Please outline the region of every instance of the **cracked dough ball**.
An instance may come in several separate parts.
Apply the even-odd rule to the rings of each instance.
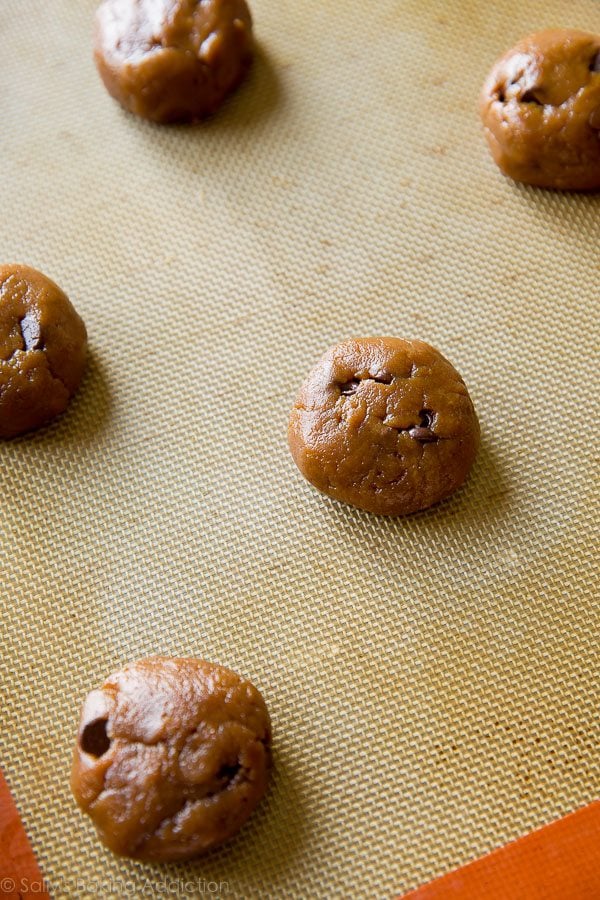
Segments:
[[[526,37],[497,62],[485,83],[480,97],[480,110],[487,140],[494,159],[503,173],[518,181],[549,188],[587,190],[600,189],[600,36],[572,30],[548,30]]]
[[[92,690],[84,703],[73,760],[71,786],[79,806],[92,817],[101,839],[114,853],[148,861],[171,861],[189,859],[231,838],[245,822],[266,791],[270,758],[270,720],[263,698],[253,685],[228,669],[201,660],[153,657],[129,665],[109,678],[99,690]]]
[[[11,438],[45,424],[63,412],[80,384],[85,367],[87,336],[84,324],[66,296],[55,283],[36,270],[23,265],[2,265],[0,269],[0,438]]]
[[[95,58],[100,74],[109,93],[128,110],[144,118],[163,123],[196,121],[214,113],[245,76],[252,60],[252,19],[245,0],[104,0],[96,14]]]
[[[427,508],[453,493],[465,480],[475,459],[479,441],[478,421],[465,384],[451,364],[435,349],[423,342],[388,338],[359,338],[346,341],[330,349],[309,376],[301,389],[290,418],[288,437],[293,458],[306,479],[325,494],[380,515],[403,515]]]

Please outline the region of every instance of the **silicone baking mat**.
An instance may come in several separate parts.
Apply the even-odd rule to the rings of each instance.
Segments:
[[[253,0],[259,57],[249,80],[217,118],[195,129],[154,127],[123,113],[105,93],[90,58],[92,2],[3,0],[0,9],[3,61],[0,77],[2,186],[1,257],[37,266],[62,286],[87,322],[92,349],[86,380],[66,416],[46,430],[0,446],[2,609],[0,760],[54,897],[156,895],[168,890],[238,897],[387,897],[401,893],[595,799],[600,775],[597,561],[597,366],[600,198],[538,191],[510,183],[493,166],[481,136],[476,106],[480,86],[495,57],[524,34],[551,25],[600,30],[598,2],[338,2]],[[103,849],[68,792],[70,756],[81,699],[119,664],[154,652],[199,656],[228,665],[251,678],[265,695],[274,720],[275,772],[267,800],[233,844],[189,866],[152,867],[119,860]],[[404,520],[382,520],[322,497],[303,481],[286,450],[286,417],[302,378],[328,345],[350,335],[418,336],[438,347],[465,377],[480,417],[484,443],[468,486],[440,507]]]

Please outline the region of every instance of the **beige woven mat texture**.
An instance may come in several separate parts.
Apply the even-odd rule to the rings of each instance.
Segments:
[[[600,776],[597,543],[598,323],[600,197],[562,195],[515,186],[496,172],[482,140],[475,104],[481,83],[495,56],[525,33],[552,24],[600,30],[600,5],[594,1],[476,2],[253,0],[259,56],[249,82],[211,123],[194,129],[153,127],[124,114],[104,91],[90,59],[92,0],[1,0],[1,260],[28,262],[63,286],[89,325],[91,356],[87,378],[67,415],[38,434],[0,445],[2,603],[0,760],[55,897],[159,896],[163,878],[196,880],[195,896],[209,896],[204,881],[224,882],[220,897],[392,897],[597,797]],[[275,723],[275,772],[268,799],[234,843],[193,865],[161,868],[120,861],[103,849],[69,794],[70,754],[81,701],[115,666],[153,652],[199,656],[228,665],[251,678],[264,693]],[[482,422],[483,446],[471,480],[451,502],[406,520],[382,520],[321,497],[301,479],[286,449],[286,417],[301,379],[328,345],[350,335],[422,337],[441,349],[464,375]]]

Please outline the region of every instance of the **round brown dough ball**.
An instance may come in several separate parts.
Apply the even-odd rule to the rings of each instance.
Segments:
[[[194,659],[156,657],[135,662],[109,677],[100,690],[92,690],[84,703],[73,760],[71,786],[78,805],[92,817],[102,841],[117,854],[148,861],[171,861],[192,858],[231,838],[247,819],[266,791],[270,761],[270,718],[260,693],[247,681],[225,667]]]
[[[83,322],[66,296],[55,283],[34,269],[23,265],[1,265],[0,270],[0,438],[11,438],[45,424],[63,412],[80,384],[85,366],[87,342],[86,330]]]
[[[465,384],[451,364],[436,350],[426,343],[389,338],[354,338],[331,348],[310,374],[301,389],[290,417],[288,439],[293,458],[306,479],[324,493],[360,508],[380,515],[403,515],[427,508],[453,493],[465,480],[474,461],[479,443],[478,421]]]
[[[594,190],[600,188],[600,36],[577,31],[557,29],[531,35],[520,42],[496,63],[484,85],[480,100],[480,110],[487,140],[494,159],[503,173],[518,181],[543,187],[572,190]]]
[[[104,0],[96,13],[95,58],[100,74],[109,93],[128,110],[144,118],[163,123],[197,121],[215,112],[229,93],[235,89],[246,74],[252,59],[252,18],[245,0]]]

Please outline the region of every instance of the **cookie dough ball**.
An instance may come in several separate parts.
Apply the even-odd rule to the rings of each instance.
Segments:
[[[147,861],[171,861],[191,858],[231,838],[245,822],[266,791],[270,758],[270,718],[260,693],[250,683],[228,669],[201,660],[153,657],[129,665],[109,678],[99,690],[92,690],[84,703],[73,760],[71,786],[79,806],[92,817],[102,841],[115,853]]]
[[[0,438],[10,438],[45,424],[63,412],[80,384],[85,367],[87,336],[84,324],[66,296],[55,283],[36,270],[23,265],[1,265],[0,270]]]
[[[288,439],[293,458],[306,479],[325,494],[380,515],[403,515],[427,508],[453,493],[465,480],[474,461],[479,443],[479,425],[466,386],[452,365],[437,351],[426,343],[392,338],[359,338],[345,341],[329,350],[308,377],[301,389],[290,417]]]
[[[252,18],[245,0],[104,0],[96,13],[95,58],[100,74],[109,93],[128,110],[144,118],[163,123],[197,121],[215,112],[229,93],[235,89],[246,74],[252,59]]]
[[[587,190],[600,189],[600,36],[572,30],[547,30],[525,38],[497,62],[484,85],[480,100],[480,109],[486,136],[494,159],[503,173],[518,181],[549,188]]]

